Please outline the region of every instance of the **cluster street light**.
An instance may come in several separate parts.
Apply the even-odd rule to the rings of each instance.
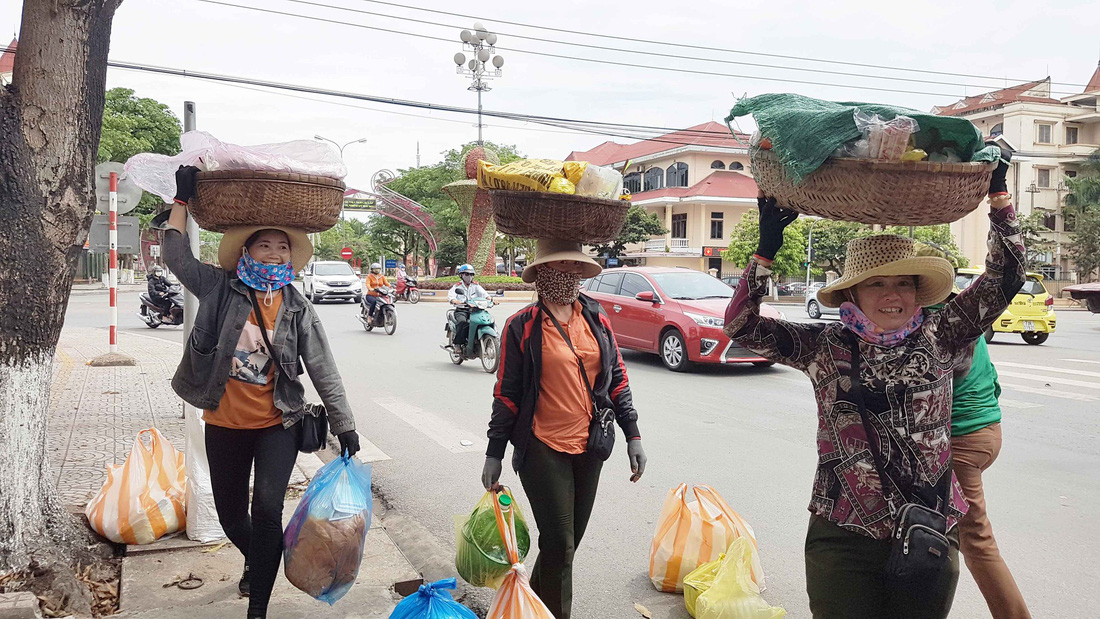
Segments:
[[[478,92],[478,144],[482,146],[482,93],[491,90],[488,80],[502,76],[504,57],[496,53],[497,34],[488,31],[481,22],[475,22],[472,30],[461,30],[460,35],[464,51],[471,54],[469,58],[462,52],[456,53],[453,58],[456,65],[456,73],[471,77],[471,84],[467,90]]]
[[[342,145],[335,141],[320,135],[313,136],[316,140],[328,142],[334,145],[338,149],[342,162],[344,157],[343,154],[345,148],[350,145],[367,142],[367,138],[362,138],[350,141]],[[341,222],[342,244],[343,248],[347,246],[346,237],[346,228],[344,225],[344,212],[343,205],[341,205]],[[314,242],[316,246],[316,238]]]

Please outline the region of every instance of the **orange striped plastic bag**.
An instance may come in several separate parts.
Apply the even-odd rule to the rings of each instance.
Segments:
[[[551,612],[532,589],[529,582],[529,576],[522,562],[520,562],[515,530],[515,513],[513,508],[505,514],[497,501],[493,501],[497,520],[509,559],[512,563],[511,571],[506,575],[497,591],[486,616],[487,619],[555,619]]]
[[[97,495],[86,506],[85,513],[92,529],[102,536],[116,543],[137,544],[148,544],[165,535],[183,529],[186,524],[185,508],[186,480],[183,455],[154,427],[139,433],[124,464],[108,466],[107,478]],[[151,447],[146,447],[142,439],[148,433]]]
[[[684,577],[701,565],[718,559],[737,538],[747,537],[756,549],[757,542],[751,526],[711,487],[704,485],[693,486],[692,490],[696,500],[689,503],[687,499],[687,484],[681,484],[669,492],[657,524],[651,547],[649,577],[656,589],[666,592],[682,592]],[[764,575],[756,552],[752,554],[752,578],[760,590],[764,590]]]

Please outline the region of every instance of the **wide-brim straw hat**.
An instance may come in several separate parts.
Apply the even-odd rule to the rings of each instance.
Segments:
[[[219,248],[218,256],[220,266],[225,270],[235,272],[245,243],[253,234],[259,231],[270,229],[282,231],[286,234],[290,242],[291,252],[291,265],[297,271],[303,269],[308,263],[313,253],[313,247],[306,232],[300,229],[274,225],[252,225],[230,227],[223,235]]]
[[[581,243],[560,240],[546,239],[538,239],[536,250],[536,259],[528,264],[523,271],[522,278],[524,282],[533,283],[537,277],[538,267],[543,264],[560,261],[576,261],[582,263],[581,278],[590,278],[596,276],[602,271],[602,267],[592,258],[582,251]]]
[[[894,235],[876,235],[852,240],[848,243],[843,276],[817,293],[817,300],[826,307],[837,308],[848,299],[845,291],[868,279],[878,276],[914,276],[918,278],[916,300],[918,306],[927,307],[944,301],[952,291],[954,280],[954,268],[948,260],[938,257],[917,255],[914,240]]]

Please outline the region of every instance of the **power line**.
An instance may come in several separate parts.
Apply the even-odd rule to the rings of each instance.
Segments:
[[[858,73],[758,63],[656,52],[565,41],[515,33],[496,32],[500,35],[526,40],[606,51],[673,59],[736,65],[770,69],[774,69],[869,79],[876,79],[989,90],[999,90],[1004,87],[911,78],[883,75],[870,75]],[[352,8],[306,0],[285,0],[288,2],[320,8],[343,11],[358,14],[410,22],[425,25],[459,29],[461,26]],[[1070,91],[1052,91],[1053,94],[1078,94]],[[497,47],[502,50],[508,50],[508,47]]]
[[[1010,79],[1005,77],[987,76],[863,63],[741,50],[637,38],[565,29],[542,25],[536,25],[432,9],[380,0],[359,0],[359,1],[399,8],[490,22],[554,32],[630,42],[727,53],[848,66],[958,77],[993,80],[999,81],[1004,80],[1024,83],[1034,81],[1029,79]],[[1063,82],[1051,82],[1062,86],[1085,87],[1086,84]]]

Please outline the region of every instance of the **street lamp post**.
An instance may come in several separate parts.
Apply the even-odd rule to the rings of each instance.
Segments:
[[[488,80],[502,76],[504,57],[496,53],[495,46],[497,35],[488,31],[480,22],[475,22],[472,30],[461,30],[460,35],[464,51],[471,52],[472,56],[467,62],[467,55],[461,52],[454,55],[453,60],[457,66],[456,73],[471,77],[471,84],[467,90],[478,92],[478,145],[482,145],[482,93],[491,90]]]
[[[362,138],[350,141],[342,145],[335,141],[320,135],[315,135],[314,138],[321,141],[325,141],[330,143],[337,147],[342,161],[344,160],[343,153],[345,148],[350,145],[367,142],[367,138]],[[346,237],[346,229],[344,223],[344,212],[343,205],[341,205],[341,222],[342,244],[343,248],[347,246]]]

